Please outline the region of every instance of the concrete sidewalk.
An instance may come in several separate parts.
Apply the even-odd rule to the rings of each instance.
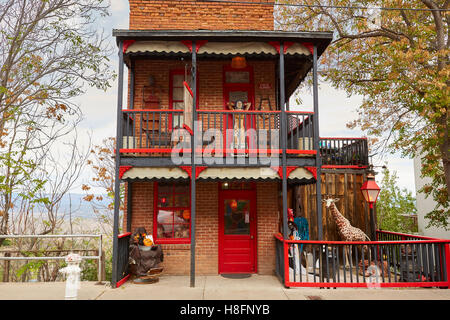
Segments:
[[[196,276],[196,288],[190,288],[190,281],[188,276],[161,276],[159,283],[143,285],[129,282],[117,289],[112,289],[108,284],[98,285],[93,282],[82,282],[78,296],[78,300],[250,300],[309,300],[313,299],[330,300],[450,300],[450,289],[432,289],[424,288],[402,289],[390,289],[386,288],[374,289],[353,289],[349,288],[327,289],[305,288],[293,288],[287,289],[282,286],[276,277],[272,276],[253,275],[249,278],[243,279],[229,279],[218,276]],[[55,283],[0,283],[0,300],[64,300],[65,282]]]

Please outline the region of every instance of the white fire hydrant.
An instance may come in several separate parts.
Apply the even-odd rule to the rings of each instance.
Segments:
[[[66,275],[65,300],[76,300],[78,291],[80,288],[80,277],[81,269],[79,265],[82,259],[80,255],[71,253],[66,257],[67,266],[58,271]]]

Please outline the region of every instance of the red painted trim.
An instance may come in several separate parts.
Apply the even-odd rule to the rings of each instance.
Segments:
[[[125,40],[123,43],[123,52],[124,54],[129,47],[130,46],[137,41],[135,40]]]
[[[119,235],[118,236],[119,239],[129,236],[131,236],[132,233],[130,232],[126,232],[128,233],[124,233]]]
[[[191,219],[189,222],[189,238],[180,238],[172,239],[174,238],[162,239],[158,239],[157,234],[157,223],[158,201],[158,183],[156,180],[153,184],[153,236],[155,244],[191,244],[191,226],[192,228]],[[178,210],[181,208],[187,208],[185,207],[171,207],[167,210]],[[190,211],[191,204],[190,195],[189,198],[189,209]],[[189,193],[192,191],[189,185]]]
[[[272,46],[276,49],[276,50],[279,55],[280,53],[280,42],[275,41],[271,41],[267,43]]]
[[[183,124],[183,128],[189,132],[191,136],[193,135],[193,131],[190,127],[185,124]]]
[[[120,152],[123,153],[170,153],[174,150],[173,149],[165,148],[147,148],[149,149],[144,148],[140,148],[138,149],[120,149]],[[184,150],[179,150],[186,153],[189,152],[191,152],[191,149],[187,149],[186,151]]]
[[[140,113],[149,112],[166,113],[180,113],[184,112],[184,110],[178,109],[123,109],[122,112],[129,112]]]
[[[270,168],[276,172],[277,172],[277,173],[282,180],[283,176],[282,166],[276,167],[271,166]]]
[[[117,282],[116,287],[117,288],[118,288],[126,282],[130,278],[130,274],[128,274],[128,275],[124,277],[124,278]]]
[[[286,166],[287,177],[289,177],[290,173],[296,169],[300,167],[297,166]]]
[[[126,172],[132,168],[134,167],[130,166],[120,166],[119,171],[119,179],[121,179]]]
[[[252,110],[245,111],[233,110],[200,110],[200,109],[196,111],[199,113],[217,113],[224,114],[243,113],[260,114],[271,113],[278,114],[281,112],[279,111],[274,111],[266,110],[268,111]]]
[[[284,275],[285,285],[289,280],[289,247],[285,242],[283,246],[284,248]],[[285,241],[283,240],[282,240],[283,242]]]
[[[192,97],[194,96],[192,91],[187,82],[185,81],[183,81],[183,85],[187,88],[189,92]]]
[[[311,54],[314,54],[314,44],[309,42],[303,42],[305,43],[300,43],[304,46],[309,50]]]
[[[284,42],[284,53],[285,55],[289,47],[290,47],[295,44],[293,43],[295,42]]]
[[[327,169],[366,169],[369,167],[367,166],[349,165],[322,165],[322,168]]]
[[[360,282],[361,283],[354,283],[322,282],[292,282],[286,281],[284,286],[291,287],[362,287],[367,288],[369,284]],[[382,287],[438,287],[447,286],[447,282],[397,282],[397,283],[394,282],[390,283],[384,283],[376,284]]]
[[[391,241],[331,241],[309,240],[284,240],[280,234],[274,234],[274,237],[281,241],[283,241],[289,244],[325,244],[323,245],[332,244],[338,244],[345,245],[349,244],[362,245],[372,244],[372,245],[395,244],[410,244],[414,243],[418,244],[431,243],[446,243],[450,244],[450,239],[443,239],[421,240],[413,240]]]
[[[318,139],[331,140],[366,140],[369,138],[365,137],[321,137]]]
[[[179,152],[190,153],[192,149],[160,148],[137,148],[135,149],[120,149],[120,153],[170,153],[174,151]],[[222,151],[224,155],[229,153],[240,154],[244,153],[253,154],[281,154],[283,150],[277,149],[269,149],[265,150],[257,149],[217,149],[217,151]],[[203,149],[198,148],[195,152],[204,152],[207,148],[201,148]],[[208,152],[212,152],[216,151],[216,149],[209,149]]]
[[[288,287],[367,287],[367,283],[358,283],[320,282],[293,282],[289,281],[288,252],[289,245],[294,243],[299,244],[339,244],[343,245],[348,244],[370,244],[374,245],[397,244],[411,244],[434,243],[445,243],[445,256],[447,268],[447,282],[442,281],[440,282],[403,282],[379,283],[380,287],[446,287],[450,290],[450,280],[448,275],[450,275],[450,240],[425,240],[403,241],[366,241],[362,242],[338,241],[315,241],[307,240],[303,241],[291,240],[284,240],[279,232],[278,234],[273,234],[276,239],[284,243],[285,276],[285,286]]]
[[[381,233],[388,234],[396,235],[405,237],[409,237],[418,238],[426,240],[443,240],[445,241],[449,239],[444,239],[428,237],[424,236],[408,234],[396,232],[381,230],[376,230],[377,233]]]
[[[316,180],[317,180],[317,167],[305,167],[307,170],[311,172]]]
[[[450,243],[450,239],[446,240],[412,240],[390,241],[329,241],[307,240],[283,240],[287,243],[292,244],[330,244],[351,245],[351,244],[358,245],[367,245],[371,244],[372,245],[397,244],[415,244],[436,243],[440,243],[444,244],[446,243]]]
[[[207,166],[196,166],[196,173],[195,178],[197,179],[200,173],[206,169],[207,169]]]
[[[196,52],[197,54],[199,50],[201,46],[202,46],[208,42],[208,40],[197,40],[196,43]],[[189,50],[192,54],[192,41],[188,40],[182,40],[181,43],[183,43]]]
[[[179,166],[179,168],[187,172],[189,176],[190,179],[192,179],[192,166]]]
[[[444,245],[444,250],[446,266],[447,282],[447,288],[450,289],[450,246],[448,243]],[[442,271],[442,268],[441,269]]]
[[[299,150],[291,149],[287,149],[286,152],[288,154],[308,154],[313,155],[317,154],[317,151],[315,150]]]
[[[313,115],[314,113],[315,112],[299,111],[284,111],[287,113],[292,114],[296,114],[303,115],[301,114],[309,115]]]

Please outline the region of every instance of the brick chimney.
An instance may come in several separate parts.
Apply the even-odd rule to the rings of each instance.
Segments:
[[[206,1],[186,0],[129,0],[130,10],[129,30],[197,30],[201,29],[210,30],[274,30],[273,0],[238,0],[246,3],[235,3],[224,0],[222,4],[218,1],[210,2]],[[267,4],[261,4],[261,2],[267,2]]]

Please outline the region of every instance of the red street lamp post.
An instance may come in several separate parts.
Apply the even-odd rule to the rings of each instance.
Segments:
[[[376,230],[373,204],[376,203],[379,194],[381,190],[379,186],[376,184],[374,175],[370,172],[367,177],[367,179],[364,183],[361,188],[361,191],[364,197],[365,201],[369,203],[370,213],[371,217],[372,235],[373,242],[376,238]]]

